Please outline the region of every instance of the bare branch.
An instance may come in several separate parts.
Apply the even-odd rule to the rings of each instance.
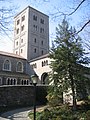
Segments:
[[[88,20],[82,27],[77,33],[77,34],[83,30],[90,22],[90,20]]]
[[[74,9],[74,11],[67,15],[69,15],[69,16],[76,12],[78,9],[86,0],[82,0],[78,6]]]

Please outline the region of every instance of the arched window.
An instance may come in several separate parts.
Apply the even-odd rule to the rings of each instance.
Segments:
[[[3,66],[3,70],[11,71],[11,64],[10,60],[5,60]]]
[[[2,78],[0,76],[0,85],[2,85]]]
[[[17,83],[17,79],[15,78],[7,78],[6,80],[6,84],[9,85],[16,85]]]
[[[7,85],[10,85],[11,83],[11,82],[10,78],[7,78]]]
[[[16,71],[19,72],[23,72],[23,63],[22,62],[18,62],[16,67]]]
[[[29,81],[27,80],[21,80],[21,84],[24,85],[29,85]]]
[[[44,84],[48,84],[48,72],[47,74],[46,72],[42,74],[41,77],[41,83]]]

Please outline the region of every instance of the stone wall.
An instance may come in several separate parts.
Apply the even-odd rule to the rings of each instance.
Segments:
[[[28,106],[32,106],[33,104],[34,94],[33,89],[34,91],[34,87],[32,86],[2,86],[4,87],[0,87],[0,107],[12,107],[16,106],[17,107],[21,106],[23,107]],[[42,86],[37,86],[36,89],[36,96],[37,94],[36,99],[37,105],[40,104],[44,104],[46,101],[46,97],[45,99],[46,95],[46,87]]]

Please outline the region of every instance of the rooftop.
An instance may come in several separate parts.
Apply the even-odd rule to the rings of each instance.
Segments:
[[[23,58],[23,57],[13,53],[3,52],[5,51],[0,51],[0,55],[8,56],[17,58],[24,59],[26,58]]]
[[[43,55],[34,59],[33,59],[28,62],[31,62],[42,59],[50,56],[48,55],[50,54],[47,54]]]
[[[26,10],[27,8],[32,9],[48,17],[50,17],[48,15],[44,14],[45,13],[38,11],[40,10],[37,10],[34,8],[30,6],[27,6],[27,7],[17,14],[14,18],[15,18],[20,14]]]

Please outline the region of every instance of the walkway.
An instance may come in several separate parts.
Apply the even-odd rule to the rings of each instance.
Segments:
[[[0,116],[0,120],[30,120],[28,117],[28,112],[32,110],[34,108],[30,107],[28,108],[26,108],[18,109],[4,113]]]

